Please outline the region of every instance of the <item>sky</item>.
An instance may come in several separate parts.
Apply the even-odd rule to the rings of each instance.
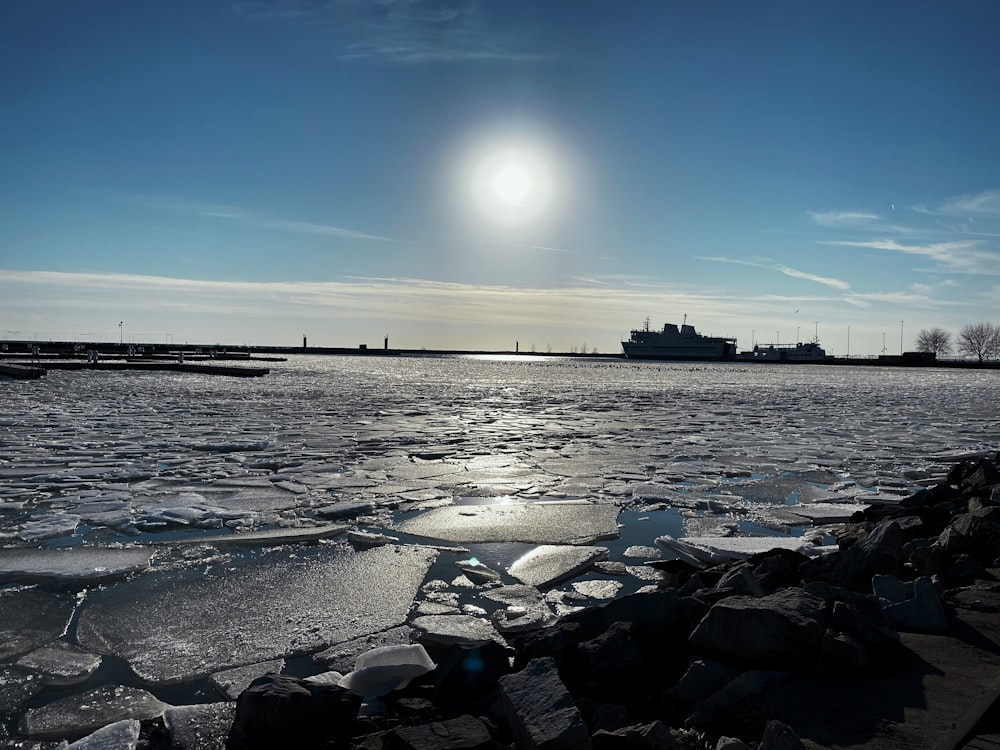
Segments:
[[[702,333],[736,337],[740,348],[818,339],[830,354],[859,356],[912,350],[918,330],[940,326],[954,335],[965,325],[1000,317],[1000,0],[850,0],[572,0],[5,0],[0,8],[0,337],[8,339],[298,346],[305,335],[310,346],[405,348],[619,353],[630,329],[686,321]]]

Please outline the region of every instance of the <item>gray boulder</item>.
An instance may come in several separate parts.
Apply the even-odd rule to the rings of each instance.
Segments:
[[[758,750],[805,750],[805,746],[794,731],[788,725],[776,720],[772,720],[766,725]]]
[[[716,661],[705,659],[693,659],[689,665],[687,670],[677,684],[664,692],[665,698],[693,703],[704,699],[719,691],[739,675],[739,670]]]
[[[362,698],[339,686],[317,684],[286,675],[268,674],[256,680],[238,697],[235,717],[226,742],[227,750],[281,750],[292,747],[302,750],[323,748],[329,741],[344,743],[350,740]]]
[[[496,746],[483,722],[475,717],[465,715],[449,720],[413,726],[398,726],[382,736],[382,750],[485,750]]]
[[[836,553],[819,557],[804,563],[800,568],[800,573],[808,580],[824,581],[836,586],[858,590],[867,590],[873,575],[881,573],[896,573],[908,559],[905,548],[906,538],[898,522],[890,518],[879,522],[864,540]]]
[[[892,576],[874,576],[873,581],[873,588],[890,623],[898,630],[906,632],[935,633],[943,633],[948,630],[949,620],[936,588],[931,578],[923,576],[910,583],[904,583]]]
[[[742,596],[730,597],[715,604],[694,630],[689,639],[693,647],[723,660],[752,667],[793,671],[810,671],[816,666],[821,640],[826,627],[826,606],[824,600],[801,589],[789,588],[758,598]]]
[[[684,750],[684,746],[675,738],[671,730],[660,721],[655,721],[647,725],[633,726],[612,731],[600,730],[594,733],[592,740],[594,750]]]
[[[499,681],[501,695],[506,716],[519,750],[584,750],[592,748],[590,736],[577,707],[559,676],[555,660],[546,657],[531,660],[521,672],[502,676]]]

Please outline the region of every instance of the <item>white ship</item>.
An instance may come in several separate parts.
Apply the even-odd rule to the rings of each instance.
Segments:
[[[694,327],[686,324],[686,316],[681,327],[667,322],[660,331],[650,330],[648,317],[643,328],[632,330],[629,340],[621,342],[626,357],[640,359],[699,360],[722,360],[733,359],[736,355],[736,338],[705,336],[697,333]]]

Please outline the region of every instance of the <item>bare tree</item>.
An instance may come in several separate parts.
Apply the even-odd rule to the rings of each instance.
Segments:
[[[1000,354],[1000,327],[990,322],[982,322],[975,324],[970,324],[963,327],[958,335],[958,349],[961,354],[977,357],[979,362],[996,357]]]
[[[938,327],[930,329],[922,329],[918,332],[916,340],[916,347],[919,352],[930,352],[938,356],[948,354],[952,352],[951,334],[943,329]]]

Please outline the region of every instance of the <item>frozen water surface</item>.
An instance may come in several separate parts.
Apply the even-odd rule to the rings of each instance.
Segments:
[[[682,364],[563,358],[373,357],[297,357],[271,364],[267,378],[240,380],[188,373],[58,371],[39,381],[0,381],[0,571],[0,674],[24,676],[5,696],[1,731],[16,737],[28,703],[35,712],[66,696],[13,665],[22,656],[60,640],[107,657],[85,688],[131,678],[119,658],[154,685],[278,657],[327,653],[340,641],[407,632],[422,607],[482,614],[474,628],[499,638],[486,616],[505,626],[636,590],[658,574],[641,562],[657,537],[800,537],[815,524],[834,523],[871,498],[902,495],[939,480],[955,459],[1000,447],[1000,382],[992,371],[898,368]],[[545,594],[507,603],[486,596],[495,586],[516,584],[508,568],[538,544],[584,542],[602,537],[610,559]],[[354,553],[340,532],[350,528],[358,540],[397,536],[402,544]],[[462,558],[443,551],[433,564],[424,545],[430,537],[469,545]],[[472,557],[501,576],[499,582],[462,575],[455,562]],[[424,621],[443,637],[461,637],[463,620]],[[25,573],[47,574],[45,582],[25,589]],[[421,590],[425,577],[440,581],[442,589]]]
[[[126,660],[139,678],[149,684],[187,682],[227,668],[322,650],[337,643],[399,625],[405,620],[414,596],[435,554],[431,549],[414,547],[381,547],[357,553],[347,547],[314,550],[311,554],[266,556],[236,568],[206,572],[198,569],[149,574],[111,588],[90,592],[77,626],[77,638],[83,646],[95,652],[116,655]]]

